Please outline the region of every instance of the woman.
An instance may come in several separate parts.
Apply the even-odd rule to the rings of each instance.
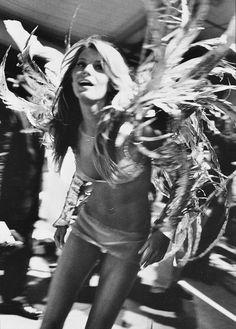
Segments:
[[[95,297],[85,329],[107,329],[112,327],[124,301],[133,285],[141,265],[147,265],[160,260],[164,255],[169,243],[169,239],[157,229],[143,246],[149,234],[150,224],[150,206],[148,196],[151,186],[151,166],[149,160],[138,154],[135,146],[135,142],[129,145],[129,152],[131,163],[138,165],[139,170],[135,180],[131,178],[122,183],[112,184],[106,182],[96,163],[94,146],[99,122],[105,107],[112,103],[113,107],[118,106],[124,106],[132,92],[132,83],[127,66],[119,52],[110,44],[94,36],[75,44],[66,54],[62,63],[62,80],[56,105],[54,109],[57,111],[51,123],[51,133],[53,137],[55,152],[55,158],[60,168],[68,147],[72,147],[75,155],[76,165],[76,172],[69,192],[67,205],[61,218],[54,224],[57,228],[55,235],[56,245],[62,247],[64,243],[64,239],[69,223],[64,216],[68,217],[76,201],[81,198],[78,216],[72,226],[72,230],[66,242],[50,287],[48,303],[41,329],[61,329],[78,292],[96,264],[102,258],[100,278]],[[122,154],[118,154],[116,158],[118,166],[122,164]],[[90,194],[85,203],[84,196]],[[81,193],[81,189],[86,189],[85,193]]]
[[[225,179],[221,173],[212,147],[204,134],[204,124],[215,133],[215,128],[208,117],[234,114],[232,104],[216,98],[216,93],[232,86],[210,85],[207,77],[232,71],[222,59],[235,39],[235,20],[231,21],[227,30],[217,44],[203,44],[203,48],[208,51],[195,59],[183,60],[197,34],[206,13],[206,1],[200,1],[199,6],[182,6],[183,14],[174,34],[170,22],[176,27],[176,18],[170,14],[169,5],[163,13],[159,14],[148,5],[148,12],[154,15],[148,22],[151,34],[144,51],[148,58],[143,58],[137,71],[138,91],[133,103],[129,103],[129,98],[132,93],[132,84],[127,67],[119,53],[110,45],[95,38],[81,41],[73,46],[65,56],[62,65],[62,78],[54,109],[56,113],[51,123],[51,132],[54,142],[55,158],[60,167],[69,146],[73,148],[77,167],[62,215],[55,224],[57,228],[55,235],[57,245],[62,245],[75,205],[79,204],[77,217],[65,246],[50,290],[48,306],[41,329],[54,328],[60,329],[82,284],[103,252],[99,286],[88,320],[86,328],[111,328],[123,302],[136,276],[140,264],[146,266],[163,258],[174,230],[172,256],[187,241],[186,251],[180,262],[182,266],[194,255],[201,236],[201,218],[212,199],[201,194],[203,185],[213,181],[208,161],[204,160],[204,149],[212,154],[210,168],[215,171],[219,181],[215,187],[215,193],[224,191],[232,176]],[[0,67],[1,99],[12,109],[25,111],[33,126],[40,126],[45,132],[48,121],[51,117],[51,102],[54,98],[56,79],[53,85],[38,72],[32,81],[39,80],[29,102],[15,97],[8,91],[4,71],[6,54]],[[151,172],[159,174],[159,167],[162,171],[163,181],[156,174],[155,188],[159,184],[164,195],[169,197],[167,204],[159,217],[154,231],[149,235],[150,220],[149,193],[151,186]],[[138,140],[131,134],[122,139],[121,126],[117,128],[116,115],[128,130],[134,128]],[[28,70],[29,62],[24,65],[30,44],[28,40],[22,59],[27,82],[35,68]],[[53,62],[55,52],[41,50],[41,44],[33,42],[33,53],[38,51]],[[152,130],[151,123],[159,124],[164,114],[164,128]],[[153,152],[158,145],[158,138],[163,143]],[[58,65],[53,65],[52,70],[57,70]],[[166,34],[159,37],[157,31]],[[164,23],[164,28],[159,27],[160,22]],[[148,116],[154,107],[155,113]],[[114,124],[108,135],[109,128]],[[218,237],[223,233],[223,227]],[[213,242],[208,249],[213,247]]]

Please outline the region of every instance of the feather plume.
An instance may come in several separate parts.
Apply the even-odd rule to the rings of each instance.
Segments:
[[[53,101],[54,103],[57,88],[31,59],[29,53],[29,41],[19,57],[22,70],[23,81],[21,83],[28,93],[30,95],[27,100],[10,91],[7,85],[5,73],[5,66],[9,49],[7,51],[0,66],[0,96],[5,105],[9,108],[15,111],[24,111],[33,127],[46,132],[49,121],[52,119],[52,112],[51,112]]]
[[[29,120],[32,125],[33,126],[37,128],[37,124],[34,115],[39,116],[44,113],[44,109],[41,105],[37,103],[33,103],[15,95],[14,93],[9,90],[6,82],[5,71],[5,66],[7,55],[9,51],[10,47],[3,58],[2,62],[0,66],[0,96],[5,105],[9,108],[15,111],[21,111],[25,112]],[[41,125],[40,123],[40,127],[41,129]]]
[[[109,136],[122,141],[119,145],[119,153],[129,143],[135,141],[140,154],[151,159],[153,167],[153,182],[157,189],[170,197],[160,216],[155,222],[154,228],[165,225],[176,229],[172,254],[181,248],[187,238],[188,249],[180,264],[185,264],[188,259],[192,257],[196,251],[200,238],[201,226],[200,228],[201,217],[208,205],[211,198],[200,193],[205,184],[211,183],[215,190],[226,193],[226,180],[220,169],[216,154],[204,131],[206,126],[211,130],[217,133],[221,133],[216,127],[214,120],[224,116],[235,122],[235,108],[230,102],[217,98],[217,93],[235,89],[235,85],[228,85],[223,83],[223,78],[226,74],[231,75],[235,80],[235,70],[224,58],[234,39],[235,18],[233,17],[226,31],[220,38],[198,42],[193,42],[202,29],[202,24],[208,10],[209,0],[193,1],[157,1],[143,1],[147,11],[147,19],[148,25],[139,67],[136,76],[136,94],[124,111],[110,111],[110,117],[105,116],[101,118],[99,136],[96,149],[97,155],[103,158],[101,164],[107,163],[105,173],[102,164],[99,169],[102,177],[109,177],[110,184],[125,180],[125,175],[119,167],[111,150],[115,150],[116,141],[111,145]],[[158,125],[158,114],[161,110],[168,118],[168,130],[160,132],[153,130],[154,134],[150,138],[145,135],[146,128]],[[190,48],[200,46],[205,49],[205,53],[197,58],[185,59],[185,54]],[[213,85],[210,81],[210,76],[218,76],[222,83]],[[126,137],[121,130],[125,122],[130,124]],[[148,146],[155,142],[159,142],[159,146],[153,149]],[[156,178],[156,172],[161,173],[164,179]],[[210,153],[210,159],[206,159],[206,152]],[[168,182],[168,188],[162,182]],[[173,3],[181,4],[174,7]],[[155,171],[155,166],[161,170]],[[196,229],[191,228],[195,225]]]

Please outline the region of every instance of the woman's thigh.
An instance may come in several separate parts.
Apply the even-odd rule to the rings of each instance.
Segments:
[[[101,265],[99,285],[97,287],[95,299],[90,312],[86,327],[86,329],[108,329],[112,328],[112,326],[121,308],[123,303],[130,291],[134,283],[138,273],[139,269],[139,265],[137,264],[125,261],[110,254],[106,254],[103,261]]]
[[[62,254],[59,259],[57,267],[50,286],[48,301],[46,311],[44,318],[44,322],[52,322],[56,319],[58,326],[60,322],[64,321],[74,301],[78,291],[81,287],[89,274],[98,261],[100,254],[99,248],[83,240],[72,233],[71,233],[68,238],[64,247]]]

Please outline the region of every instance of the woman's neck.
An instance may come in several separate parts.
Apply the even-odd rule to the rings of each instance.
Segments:
[[[83,103],[85,102],[80,102],[80,106],[83,118],[82,128],[83,132],[89,135],[90,136],[95,136],[97,128],[97,124],[99,120],[100,116],[100,110],[104,107],[104,103],[102,104],[98,102],[97,102],[93,104]]]
[[[82,131],[85,134],[89,136],[94,137],[96,135],[97,125],[97,120],[96,122],[94,121],[89,121],[85,119],[84,119],[79,128],[81,132]]]

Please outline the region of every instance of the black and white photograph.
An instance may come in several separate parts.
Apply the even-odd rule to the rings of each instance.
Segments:
[[[235,0],[0,0],[0,329],[236,329],[236,47]]]

